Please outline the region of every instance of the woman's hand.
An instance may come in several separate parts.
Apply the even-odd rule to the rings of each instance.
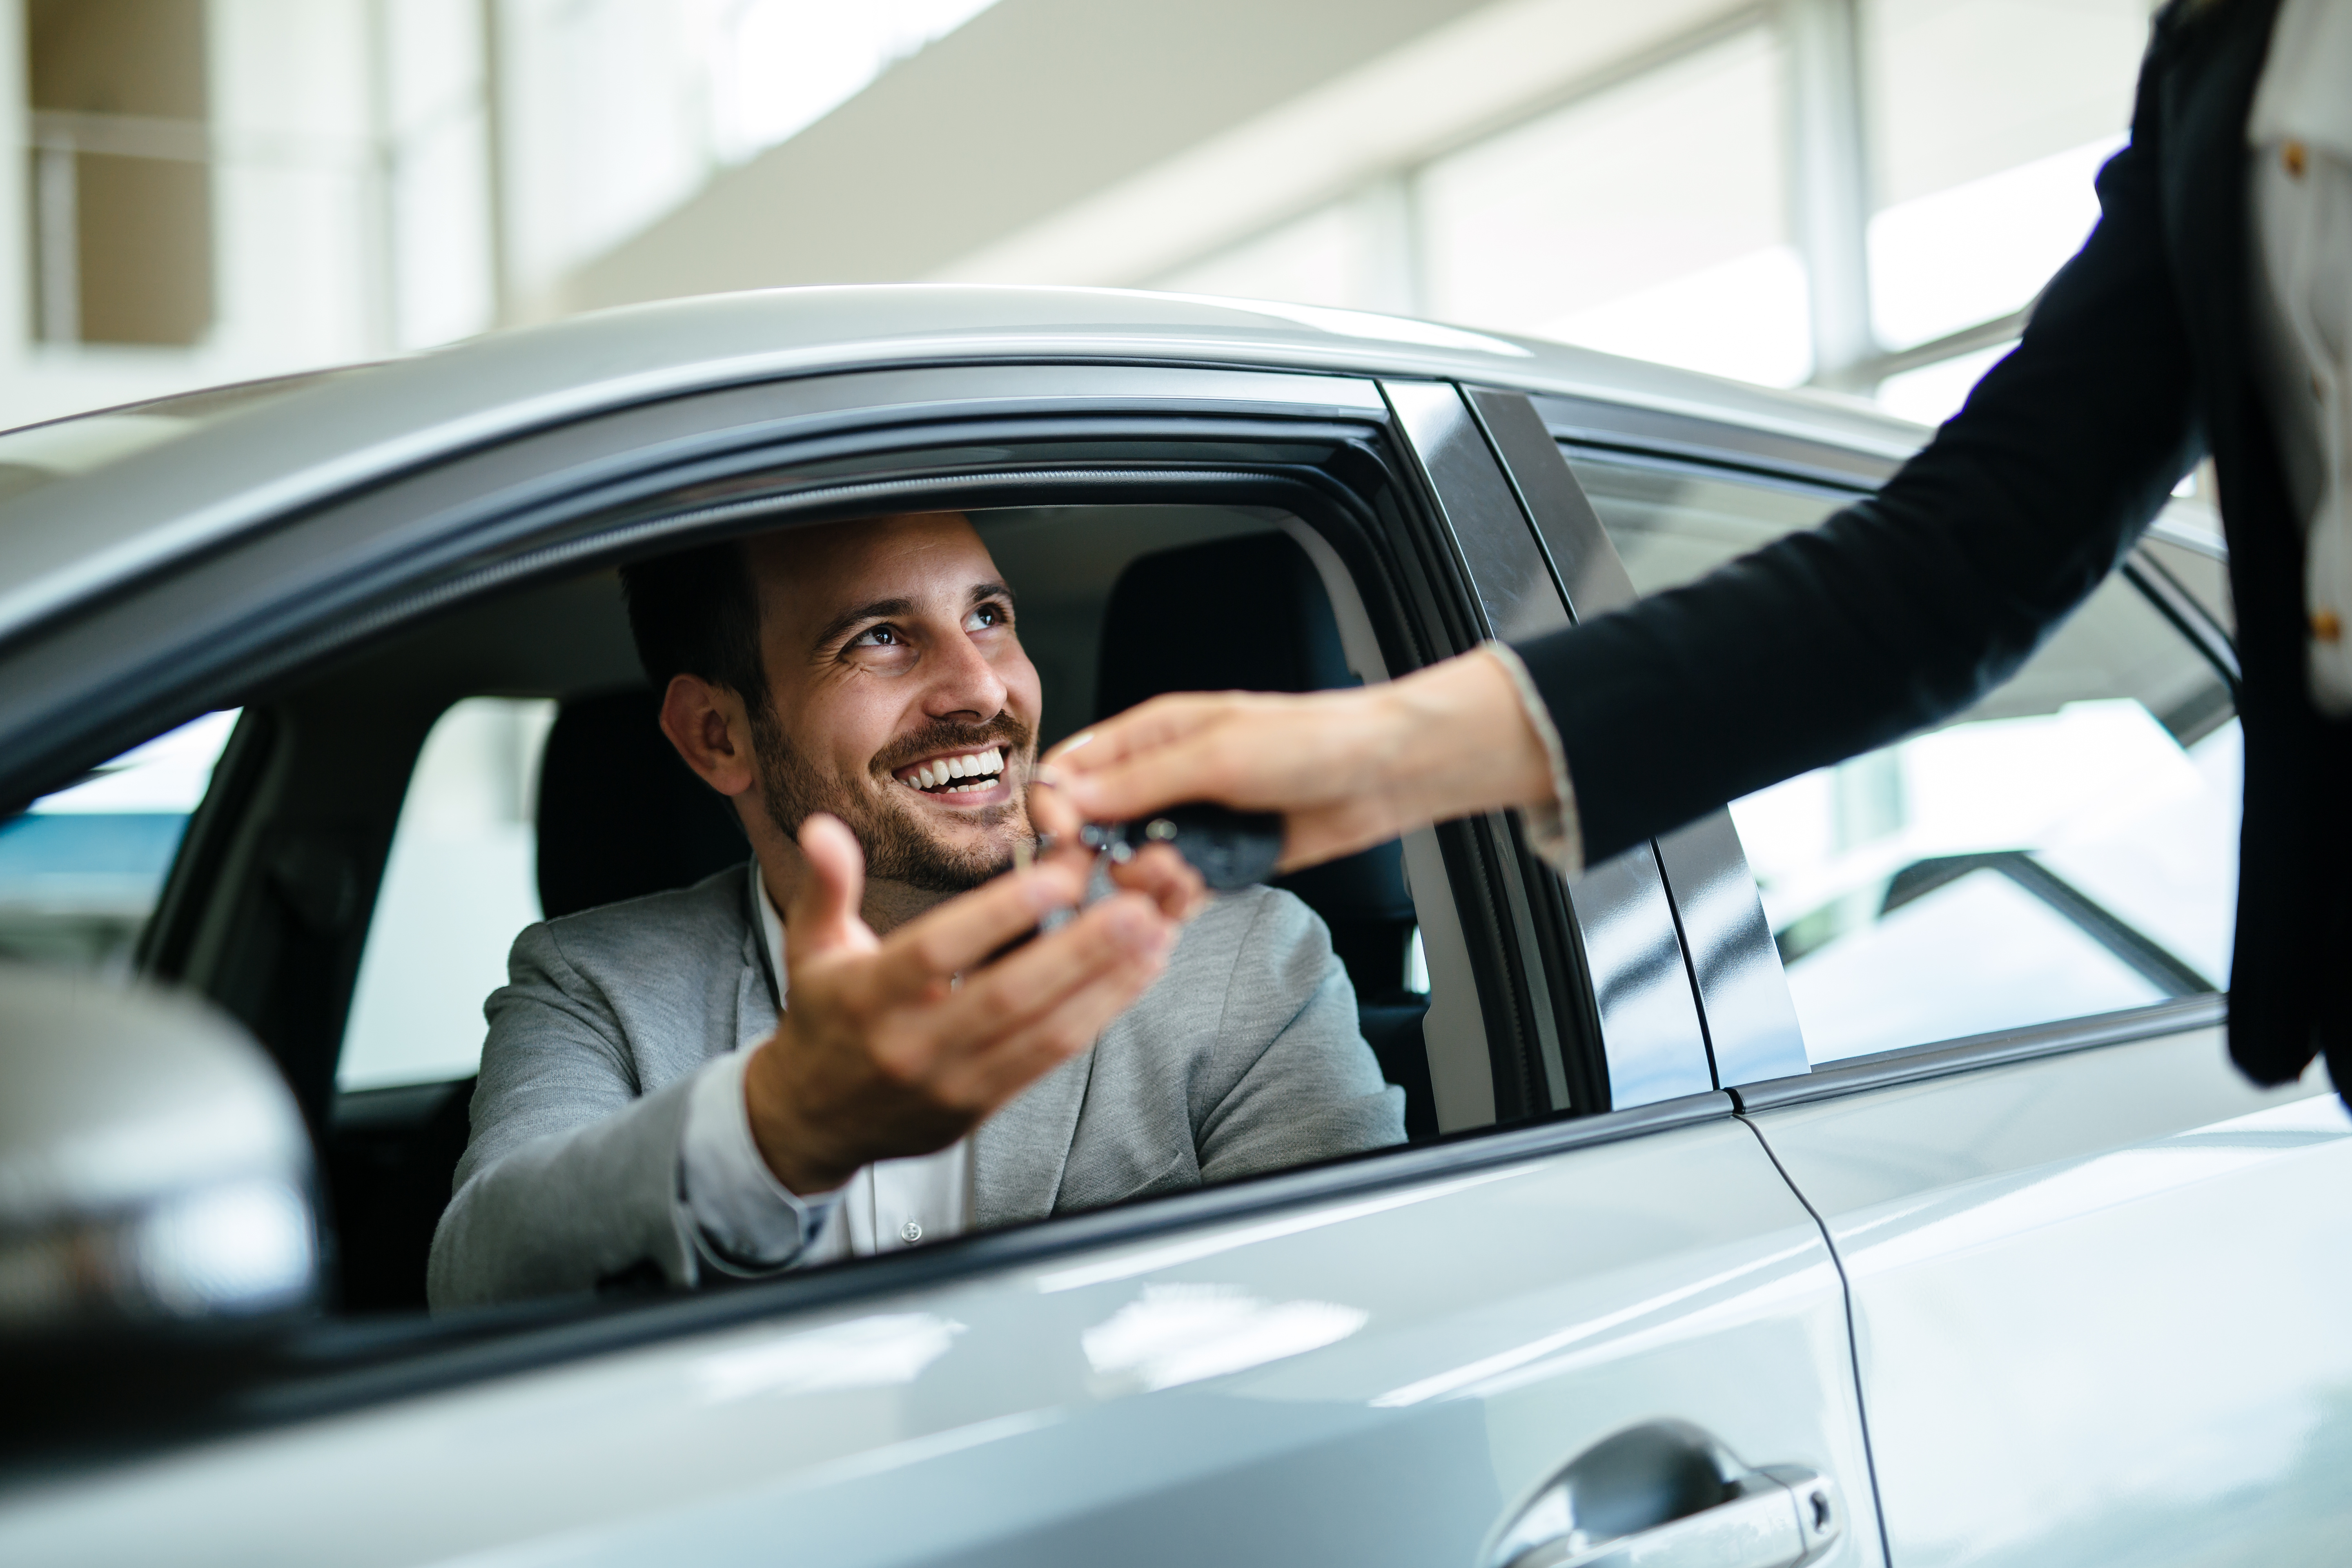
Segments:
[[[1213,801],[1240,809],[1281,812],[1286,819],[1282,869],[1290,870],[1345,855],[1439,820],[1506,806],[1540,805],[1554,795],[1549,759],[1507,668],[1492,655],[1475,651],[1381,686],[1295,696],[1244,693],[1169,695],[1153,699],[1065,742],[1048,753],[1043,773],[1088,821],[1122,821],[1192,801]]]

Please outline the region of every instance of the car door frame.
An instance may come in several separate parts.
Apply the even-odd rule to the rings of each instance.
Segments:
[[[766,464],[785,439],[820,441],[835,459],[857,449],[856,432],[877,423],[869,385],[890,377],[908,412],[881,446],[904,449],[911,429],[964,439],[1058,420],[1092,437],[1152,425],[1196,440],[1272,418],[1296,432],[1371,428],[1390,444],[1403,488],[1426,482],[1418,453],[1370,378],[1249,367],[1074,366],[1046,363],[861,373],[699,394],[750,407],[738,425],[708,429],[692,399],[674,397],[443,459],[299,516],[253,519],[237,540],[185,568],[119,589],[0,652],[2,732],[41,735],[44,745],[13,754],[3,787],[111,750],[236,683],[262,682],[352,648],[476,592],[611,556],[612,526],[566,523],[592,508],[599,518],[687,480],[709,485]],[[202,1373],[185,1373],[213,1430],[265,1425],[644,1342],[1248,1214],[1270,1212],[1730,1115],[1729,1100],[1711,1093],[1606,1114],[1604,1100],[1528,1107],[1507,1119],[1536,1125],[1473,1133],[1115,1211],[993,1234],[688,1301],[578,1313],[528,1307],[376,1337],[330,1334],[241,1389],[215,1388]],[[1515,826],[1493,821],[1446,836],[1444,863],[1455,907],[1495,934],[1472,933],[1503,962],[1481,967],[1481,1004],[1526,1038],[1528,1016],[1549,1005],[1557,1040],[1562,967],[1557,933],[1528,940],[1527,853]],[[268,772],[268,727],[257,723],[233,743],[221,769],[222,790],[199,808],[148,951],[167,980],[198,945],[192,880],[256,849],[236,806]],[[1482,608],[1447,572],[1461,548],[1426,490],[1423,515],[1405,520],[1424,551],[1422,572],[1385,568],[1379,580],[1452,599],[1380,617],[1382,629],[1426,641],[1383,650],[1397,668],[1459,651],[1483,634]],[[635,545],[712,534],[774,499],[717,500],[688,527],[667,515],[635,523]],[[856,514],[877,487],[855,481],[793,497],[801,515]],[[614,429],[634,420],[652,427],[636,447],[615,458]],[[42,704],[30,697],[61,669],[75,678]],[[203,610],[198,631],[158,632],[194,607]],[[344,914],[363,931],[368,897]],[[1189,470],[1178,480],[1195,497],[1204,478]],[[761,399],[801,400],[780,416]],[[384,517],[424,518],[394,529]],[[266,1370],[278,1352],[255,1352]]]
[[[1742,1389],[1802,1390],[1767,1426],[1815,1425],[1817,1441],[1843,1459],[1856,1521],[1871,1518],[1845,1352],[1843,1296],[1823,1287],[1829,1255],[1814,1226],[1736,1119],[1732,1096],[1707,1090],[1580,1116],[1555,1114],[1403,1150],[1386,1151],[1111,1211],[1053,1220],[726,1290],[589,1311],[519,1306],[426,1326],[331,1327],[305,1345],[255,1348],[241,1380],[219,1391],[194,1429],[203,1436],[268,1429],[749,1325],[791,1325],[810,1314],[1166,1236],[1183,1252],[1187,1233],[1242,1219],[1271,1235],[1465,1176],[1499,1175],[1589,1150],[1688,1133],[1738,1166],[1742,1201],[1774,1208],[1770,1290],[1800,1292],[1807,1348],[1784,1363],[1776,1353]],[[1387,384],[1382,407],[1410,406],[1437,438],[1400,440],[1438,527],[1426,534],[1436,567],[1409,580],[1434,592],[1455,573],[1457,631],[1431,658],[1525,625],[1509,615],[1509,595],[1538,606],[1537,626],[1565,624],[1567,602],[1470,406],[1450,383]],[[1476,1391],[1496,1376],[1522,1388],[1550,1375],[1555,1410],[1574,1373],[1544,1359],[1570,1346],[1569,1365],[1605,1349],[1621,1330],[1633,1342],[1674,1344],[1686,1301],[1702,1334],[1712,1312],[1740,1322],[1748,1263],[1726,1275],[1656,1281],[1585,1323],[1545,1325],[1539,1337],[1505,1351],[1502,1364],[1433,1346],[1442,1374],[1394,1390],[1397,1409]],[[1502,883],[1500,929],[1521,961],[1516,984],[1570,987],[1586,974],[1595,925],[1573,888],[1557,893],[1567,912],[1546,932],[1523,912],[1552,894],[1514,822],[1497,818],[1465,827],[1455,842],[1492,859],[1490,886]],[[1536,1468],[1525,1442],[1500,1483],[1499,1532],[1582,1439],[1559,1439],[1565,1447]],[[1671,919],[1648,932],[1695,1016],[1696,998]],[[1640,1185],[1705,1213],[1730,1207],[1665,1175]],[[1848,1552],[1858,1560],[1877,1557],[1875,1528],[1858,1521]],[[185,1428],[149,1438],[150,1449],[187,1442]],[[1773,1462],[1805,1456],[1758,1450],[1745,1458]],[[108,1445],[114,1458],[137,1446],[113,1433]],[[496,571],[497,559],[458,563],[463,569]],[[1703,1035],[1685,1042],[1703,1062]],[[1570,919],[1586,949],[1570,945]]]

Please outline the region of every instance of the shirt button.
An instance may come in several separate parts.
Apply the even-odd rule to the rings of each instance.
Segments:
[[[911,1243],[919,1240],[923,1235],[923,1229],[919,1222],[909,1219],[903,1224],[899,1230],[899,1235],[904,1241]]]
[[[2300,140],[2290,140],[2284,143],[2282,149],[2283,164],[2291,176],[2299,178],[2304,174],[2306,165],[2306,148]]]
[[[2342,638],[2343,627],[2341,619],[2336,612],[2327,608],[2312,611],[2310,617],[2310,628],[2313,637],[2319,642],[2330,645],[2336,644]]]

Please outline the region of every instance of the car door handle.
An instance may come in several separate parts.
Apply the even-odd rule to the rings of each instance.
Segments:
[[[1701,1429],[1683,1422],[1653,1422],[1619,1432],[1580,1455],[1540,1489],[1487,1555],[1488,1568],[1793,1568],[1819,1558],[1843,1531],[1843,1507],[1833,1480],[1812,1470],[1786,1465],[1749,1468]]]

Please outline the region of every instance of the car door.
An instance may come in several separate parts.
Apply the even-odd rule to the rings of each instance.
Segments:
[[[1728,1563],[1881,1562],[1843,1295],[1824,1237],[1717,1080],[1656,855],[1614,885],[1559,883],[1496,817],[1408,847],[1432,963],[1432,1075],[1476,1087],[1494,1110],[1433,1142],[693,1298],[443,1321],[326,1325],[205,1411],[195,1431],[153,1432],[20,1480],[0,1505],[0,1555],[12,1563],[148,1561],[161,1539],[182,1562],[984,1562],[1551,1563],[1618,1541]],[[828,457],[869,426],[912,448],[908,421],[997,418],[974,489],[1010,483],[1023,434],[1003,423],[1011,395],[1084,413],[1092,436],[1139,414],[1222,416],[1219,482],[1249,461],[1236,413],[1348,429],[1360,456],[1390,464],[1396,584],[1376,584],[1337,549],[1334,598],[1394,594],[1432,655],[1564,622],[1568,605],[1472,406],[1447,383],[991,366],[790,392],[823,406]],[[604,547],[576,511],[458,539],[389,490],[353,501],[419,559],[505,578]],[[286,574],[248,613],[266,624],[339,524],[275,535],[245,571]],[[415,481],[461,517],[497,482],[522,489],[490,456]],[[854,477],[876,499],[915,479],[942,495],[934,436],[922,462],[875,456]],[[375,604],[417,604],[431,585],[386,571]],[[565,439],[612,466],[611,431]]]
[[[2002,690],[1938,731],[1738,803],[1731,808],[1773,908],[1767,1026],[1797,1015],[1811,1063],[1798,1072],[1724,1077],[1743,1114],[1830,1231],[1852,1292],[1858,1364],[1891,1560],[1901,1563],[2322,1562],[2340,1559],[2352,1504],[2340,1479],[2352,1447],[2352,1355],[2339,1329],[2352,1271],[2352,1123],[2316,1065],[2298,1084],[2257,1090],[2228,1065],[2222,1037],[2236,826],[2235,660],[2208,585],[2216,552],[2193,514],[2177,517]],[[1751,441],[1689,421],[1671,452],[1601,446],[1591,408],[1546,410],[1645,591],[1657,591],[1841,502],[1814,475],[1771,474]],[[1710,1027],[1751,1030],[1761,983],[1744,997],[1707,995]]]

